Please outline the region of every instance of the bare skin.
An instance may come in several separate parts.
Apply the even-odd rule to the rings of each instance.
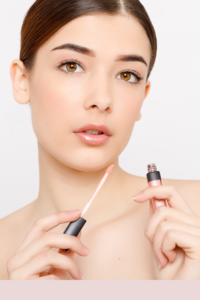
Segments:
[[[131,197],[147,187],[146,179],[125,173],[118,165],[118,157],[128,143],[135,123],[141,119],[141,107],[150,90],[150,82],[146,80],[151,53],[149,40],[142,26],[132,17],[125,15],[111,16],[102,14],[81,17],[74,20],[65,26],[44,45],[39,49],[33,70],[29,74],[21,61],[15,60],[10,67],[14,98],[18,103],[31,105],[33,127],[38,140],[40,176],[40,186],[38,198],[27,206],[0,221],[0,279],[80,279],[77,271],[81,270],[84,279],[156,279],[157,267],[153,266],[151,244],[144,233],[150,218],[148,201],[143,203],[130,202]],[[109,164],[116,165],[107,181],[85,216],[87,222],[78,238],[70,238],[62,234],[67,223],[71,221],[68,214],[64,215],[56,213],[78,209],[82,210],[92,195]],[[80,141],[73,132],[87,123],[104,124],[110,128],[112,134],[108,142],[100,146],[91,146]],[[193,212],[200,217],[200,209],[198,203],[200,196],[199,181],[180,181],[164,179],[163,185],[173,185],[182,196]],[[66,43],[72,43],[93,49],[97,55],[92,57],[70,50],[51,50]],[[65,60],[79,60],[84,68],[79,67],[77,74],[67,74],[65,68],[57,69],[58,64]],[[131,62],[115,62],[116,57],[126,54],[136,54],[142,56],[148,65],[137,61]],[[129,69],[137,72],[143,79],[137,84],[136,76],[132,75],[128,82],[118,75]],[[70,245],[71,250],[68,254],[57,250]],[[90,249],[89,255],[83,254],[82,245]],[[53,227],[51,218],[57,218]],[[47,231],[57,235],[46,235]],[[48,266],[53,268],[47,273]]]
[[[152,262],[152,254],[151,245],[144,233],[147,223],[150,219],[149,208],[149,203],[146,203],[141,206],[137,204],[133,206],[130,197],[147,186],[146,179],[128,174],[124,174],[128,183],[126,188],[127,193],[124,199],[124,205],[123,210],[113,213],[113,210],[108,212],[111,216],[107,221],[97,224],[92,216],[86,218],[87,222],[82,231],[80,240],[90,251],[88,256],[82,256],[75,254],[73,259],[83,274],[82,280],[107,280],[150,280],[155,279],[155,274]],[[27,206],[0,220],[1,251],[0,262],[0,280],[9,280],[6,263],[11,258],[20,246],[33,226],[37,217],[37,204],[38,198]],[[163,185],[174,185],[180,193],[185,196],[186,201],[192,210],[200,217],[200,208],[199,181],[188,181],[163,179]],[[59,225],[50,231],[59,234],[63,232],[68,223]],[[66,279],[74,279],[66,270]],[[134,189],[132,184],[137,182],[137,188]],[[52,251],[58,251],[58,248],[52,248]],[[18,221],[23,219],[23,223]]]

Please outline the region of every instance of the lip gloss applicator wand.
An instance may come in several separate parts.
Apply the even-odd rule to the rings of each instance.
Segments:
[[[83,227],[85,225],[86,221],[83,217],[85,213],[86,213],[94,199],[101,188],[114,167],[114,165],[112,165],[108,167],[104,176],[98,186],[92,197],[83,210],[80,218],[75,221],[69,223],[67,227],[63,233],[66,234],[74,236],[77,236]],[[69,249],[62,249],[67,252],[68,252]]]

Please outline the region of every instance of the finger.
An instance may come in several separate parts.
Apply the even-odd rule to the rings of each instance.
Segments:
[[[82,256],[86,256],[88,253],[87,249],[81,242],[77,237],[63,234],[59,234],[51,232],[46,232],[48,233],[45,233],[39,238],[35,240],[22,250],[16,254],[13,258],[11,258],[8,264],[8,269],[10,272],[18,268],[26,263],[34,257],[48,250],[51,248],[66,249],[70,249],[77,253],[78,255]],[[63,251],[62,254],[66,253],[67,252]]]
[[[199,228],[200,226],[200,220],[197,216],[186,213],[173,208],[171,208],[164,206],[160,206],[162,207],[157,208],[155,212],[151,217],[147,225],[145,232],[146,237],[152,242],[153,242],[153,238],[156,232],[156,230],[159,224],[164,220],[178,222],[183,223],[187,225],[193,226]]]
[[[177,246],[183,249],[187,256],[188,257],[194,260],[198,259],[199,261],[200,255],[200,237],[192,234],[175,230],[171,230],[166,233],[162,246],[162,250],[164,254],[168,257],[170,257],[171,253],[171,251],[175,249],[176,247]]]
[[[62,254],[66,255],[66,253],[68,257],[72,259],[74,256],[75,252],[71,249],[69,249],[68,252],[61,250]],[[77,236],[77,237],[80,241],[82,233],[81,230]],[[89,255],[90,250],[88,253]],[[89,250],[88,247],[87,249]]]
[[[137,195],[133,197],[136,202],[140,202],[141,203],[147,201],[152,198],[161,199],[166,199],[168,203],[169,206],[190,214],[194,214],[185,201],[175,188],[174,186],[157,186],[153,187],[148,187],[142,191],[142,192]]]
[[[63,255],[59,254],[55,251],[49,250],[33,258],[27,263],[18,269],[11,272],[10,277],[11,280],[26,280],[30,278],[34,275],[37,275],[48,270],[50,266],[51,267],[60,269],[65,270],[76,280],[81,279],[80,273],[78,268],[74,261]]]
[[[60,248],[58,252],[62,254],[63,255],[65,255],[72,259],[73,259],[75,252],[71,249],[67,250],[69,251],[67,252],[61,249]],[[81,230],[77,236],[77,237],[80,241],[81,236]]]
[[[153,210],[152,199],[150,199],[149,204],[149,210],[150,216],[152,216],[154,212]]]
[[[80,241],[82,233],[81,230],[77,236],[77,237]]]
[[[200,237],[200,228],[195,227],[182,223],[176,222],[162,221],[158,226],[155,235],[153,239],[153,249],[156,256],[162,267],[163,267],[168,263],[168,259],[171,263],[172,262],[176,259],[176,252],[173,250],[169,252],[167,257],[163,254],[162,249],[162,245],[166,234],[171,230],[175,230],[180,232],[184,232],[190,234]]]
[[[27,237],[16,253],[17,253],[23,249],[34,240],[40,237],[43,233],[52,229],[61,224],[77,220],[80,216],[81,212],[75,213],[72,212],[74,211],[61,211],[54,214],[40,218],[36,220],[33,227],[29,233]]]

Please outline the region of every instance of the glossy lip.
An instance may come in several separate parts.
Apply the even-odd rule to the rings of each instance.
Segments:
[[[103,132],[105,135],[110,136],[112,135],[111,131],[106,125],[102,124],[100,125],[92,123],[93,124],[88,124],[82,127],[75,131],[73,132],[75,133],[79,133],[89,130],[95,130]]]
[[[75,135],[76,136],[84,143],[92,145],[100,145],[104,144],[108,141],[110,137],[109,136],[105,134],[97,135],[90,134],[83,132],[77,132],[79,133],[74,133]]]

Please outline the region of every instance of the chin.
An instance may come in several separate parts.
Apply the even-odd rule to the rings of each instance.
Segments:
[[[68,165],[67,166],[73,169],[78,170],[84,172],[93,172],[107,168],[107,167],[113,163],[113,161],[105,161],[91,160],[89,161],[77,161],[73,163],[73,162]]]
[[[57,145],[57,143],[46,143],[45,146],[43,142],[43,147],[39,147],[45,152],[50,154],[52,158],[56,159],[58,163],[60,163],[67,167],[72,169],[77,170],[84,172],[93,172],[99,170],[105,169],[106,168],[118,160],[119,153],[112,150],[118,147],[111,146],[103,147],[79,147],[72,145]]]
[[[91,155],[87,157],[88,156],[80,156],[72,155],[70,158],[69,155],[66,159],[66,157],[61,160],[60,160],[63,164],[72,169],[77,170],[84,172],[92,172],[104,169],[106,168],[113,163],[116,159],[109,157],[101,155],[97,156],[95,155],[91,156]]]

